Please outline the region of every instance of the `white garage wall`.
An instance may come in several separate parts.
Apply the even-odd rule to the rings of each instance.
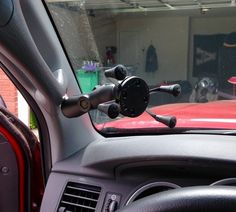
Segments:
[[[154,85],[164,80],[183,80],[187,79],[187,72],[188,50],[188,39],[189,17],[180,17],[162,18],[158,17],[146,18],[141,18],[136,18],[119,20],[117,23],[117,27],[118,39],[119,39],[119,34],[123,32],[131,32],[133,31],[139,33],[139,44],[138,48],[135,48],[138,52],[133,52],[133,54],[128,54],[122,57],[130,58],[131,61],[134,55],[138,55],[138,69],[136,74],[142,77],[145,77],[148,81],[150,85]],[[145,72],[146,51],[148,47],[151,43],[155,46],[158,56],[159,68],[157,72],[153,73],[149,73]],[[117,48],[120,52],[122,55],[122,49]]]
[[[62,12],[66,16],[62,16],[58,24],[65,34],[66,39],[64,42],[69,45],[68,51],[70,54],[72,63],[76,69],[80,68],[82,59],[92,55],[96,55],[98,50],[102,62],[105,62],[105,46],[116,46],[118,51],[116,55],[116,63],[125,63],[125,65],[134,65],[137,69],[136,75],[144,78],[148,81],[149,85],[154,85],[165,80],[184,80],[188,79],[193,85],[196,80],[192,77],[193,45],[193,34],[207,34],[228,33],[236,30],[236,17],[219,17],[217,18],[204,16],[192,18],[180,16],[176,17],[145,16],[127,15],[110,15],[106,14],[90,16],[88,20],[92,24],[92,28],[85,24],[81,24],[81,17],[77,11],[73,11],[55,6],[51,6],[53,11],[53,15],[57,16],[58,12]],[[157,72],[151,73],[145,72],[146,54],[147,48],[152,43],[156,48],[158,56],[159,68]],[[89,39],[83,29],[92,30]],[[73,25],[73,32],[67,30],[68,25]],[[125,34],[131,36],[127,36],[127,42],[125,39]],[[87,52],[88,48],[91,51]],[[138,36],[134,35],[135,32]],[[93,35],[96,42],[93,39]],[[121,43],[121,37],[123,40]]]
[[[225,33],[229,33],[233,31],[236,31],[236,17],[216,17],[218,18],[210,17],[203,17],[201,18],[192,18],[191,23],[191,34],[210,34]]]
[[[106,47],[109,46],[117,46],[116,43],[117,39],[116,37],[117,33],[116,24],[115,20],[108,16],[103,16],[99,17],[94,17],[96,18],[90,17],[90,23],[92,26],[92,28],[96,42],[100,56],[100,59],[101,57],[103,63],[105,63],[106,53]],[[116,54],[115,57],[117,56]]]
[[[116,57],[118,63],[122,63],[124,59],[126,65],[133,65],[138,68],[137,69],[136,75],[146,78],[150,85],[154,85],[164,80],[184,80],[188,79],[193,85],[196,80],[192,77],[193,45],[193,34],[209,34],[228,33],[236,30],[236,17],[220,17],[216,18],[203,16],[205,17],[192,18],[186,17],[156,17],[126,18],[115,20],[106,21],[100,20],[100,24],[105,24],[100,28],[97,21],[96,24],[95,36],[99,50],[103,57],[105,56],[105,46],[112,45],[117,46],[118,50]],[[152,43],[156,48],[158,56],[159,68],[157,72],[153,73],[149,73],[145,72],[146,53],[148,46]],[[132,33],[137,33],[137,36],[130,36],[125,43],[126,49],[123,49],[120,39],[126,34],[132,35]],[[134,49],[133,44],[139,45]],[[134,37],[136,37],[137,41],[133,41]],[[106,35],[106,39],[104,39],[104,35]],[[130,50],[126,51],[128,47]],[[128,64],[127,60],[131,62]]]

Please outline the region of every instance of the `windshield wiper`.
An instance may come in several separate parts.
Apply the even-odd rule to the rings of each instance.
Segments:
[[[133,135],[156,135],[175,134],[202,134],[221,135],[236,135],[236,130],[224,129],[220,129],[204,128],[200,129],[190,128],[176,128],[172,129],[164,127],[152,128],[138,128],[134,129],[130,128],[131,129],[124,128],[108,127],[104,127],[100,132],[108,136],[115,136],[120,135],[118,136]]]
[[[192,134],[209,134],[224,135],[236,135],[236,130],[224,129],[196,129],[198,130],[190,129],[192,130],[187,130],[183,133]]]
[[[153,134],[157,135],[162,134],[177,134],[182,133],[186,131],[186,129],[179,128],[175,128],[173,129],[165,127],[151,128],[129,128],[131,129],[123,128],[109,127],[105,127],[101,129],[100,132],[107,135],[122,135],[120,136],[129,135],[140,135]]]

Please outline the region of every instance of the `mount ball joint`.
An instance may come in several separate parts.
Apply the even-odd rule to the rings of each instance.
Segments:
[[[76,97],[72,97],[63,100],[61,105],[61,109],[64,115],[69,118],[80,116],[88,112],[93,109],[97,109],[98,105],[115,99],[117,86],[113,85],[104,85],[97,88],[91,92],[92,93],[81,95]]]
[[[121,65],[118,65],[110,69],[106,70],[105,71],[104,73],[107,78],[113,78],[117,80],[124,80],[127,75],[127,68],[125,66]]]
[[[119,111],[122,115],[130,117],[136,117],[142,114],[146,109],[148,105],[149,101],[149,89],[145,81],[140,78],[132,76],[133,77],[128,77],[119,84],[117,85],[104,85],[97,88],[93,91],[91,93],[79,96],[66,99],[62,102],[61,107],[62,111],[64,115],[70,118],[82,115],[90,110],[98,108],[99,104],[105,103],[113,100],[113,101],[119,105]],[[99,108],[101,111],[101,106]],[[82,106],[85,105],[85,107]]]

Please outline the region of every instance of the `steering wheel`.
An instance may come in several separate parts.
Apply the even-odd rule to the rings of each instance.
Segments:
[[[197,211],[195,212],[204,211],[228,211],[236,211],[236,187],[232,186],[194,186],[196,187],[181,188],[167,191],[152,195],[136,201],[123,208],[117,211],[122,212],[178,212]]]

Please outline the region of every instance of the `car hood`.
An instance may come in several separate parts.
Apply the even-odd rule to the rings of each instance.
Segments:
[[[156,114],[161,115],[176,116],[177,120],[176,128],[202,128],[225,129],[236,129],[236,100],[220,100],[222,101],[217,101],[205,103],[185,103],[169,104],[150,108],[150,110]],[[96,126],[98,130],[106,129],[110,128],[127,129],[147,129],[161,127],[159,128],[167,127],[164,125],[154,120],[151,116],[144,112],[142,115],[136,118],[121,118],[118,120],[113,121],[102,124]]]

